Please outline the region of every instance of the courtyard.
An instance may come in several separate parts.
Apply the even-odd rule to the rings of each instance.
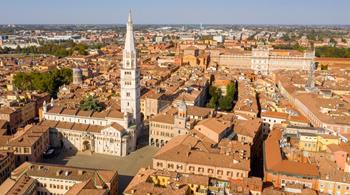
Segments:
[[[102,169],[113,170],[117,170],[120,178],[119,185],[119,193],[122,193],[125,188],[137,172],[141,167],[146,167],[151,166],[152,160],[153,155],[158,151],[158,148],[150,146],[146,146],[139,149],[125,157],[117,157],[108,155],[96,154],[91,154],[87,152],[78,152],[78,153],[71,151],[61,151],[60,154],[53,158],[43,160],[44,163],[58,164],[62,164],[68,166],[88,168]]]

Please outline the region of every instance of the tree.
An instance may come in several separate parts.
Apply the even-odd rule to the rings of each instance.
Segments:
[[[207,107],[212,108],[216,108],[217,104],[216,106],[217,102],[217,100],[215,98],[211,98],[208,104],[207,103]]]
[[[285,49],[292,50],[305,51],[306,49],[307,48],[303,47],[297,43],[297,44],[280,45],[274,45],[273,48],[276,49]]]
[[[289,35],[287,34],[283,34],[283,36],[281,38],[282,40],[288,42],[286,41],[291,41],[291,39]]]
[[[31,72],[26,73],[22,72],[18,72],[14,77],[13,79],[13,83],[17,89],[22,90],[36,90],[42,92],[46,92],[50,93],[53,97],[55,97],[58,91],[59,87],[65,84],[68,84],[72,82],[72,73],[71,69],[63,68],[65,69],[55,69],[47,73]]]
[[[342,58],[350,58],[350,49],[348,48],[340,48],[334,47],[326,46],[324,47],[320,47],[316,48],[316,56],[319,57],[325,57]]]
[[[220,97],[219,103],[220,109],[223,110],[227,111],[231,111],[232,107],[232,104],[233,98],[230,96],[227,95],[225,96],[221,98]]]
[[[222,92],[221,93],[221,89],[217,88],[214,86],[210,86],[209,88],[209,92],[210,100],[207,106],[211,108],[216,108],[218,104],[218,101],[221,96]]]
[[[227,95],[233,98],[235,94],[235,83],[231,81],[226,87],[227,93]]]
[[[32,85],[31,79],[30,75],[22,72],[20,72],[16,74],[13,79],[13,83],[17,89],[24,90],[30,90]]]
[[[80,109],[87,111],[95,111],[99,112],[102,111],[103,107],[94,96],[89,95],[89,96],[86,97],[80,104]]]
[[[71,55],[76,52],[77,53],[81,55],[86,55],[88,54],[87,49],[90,47],[91,48],[95,48],[100,46],[98,44],[97,46],[92,44],[91,47],[90,46],[82,43],[77,44],[72,41],[64,41],[62,42],[57,42],[41,43],[41,46],[37,47],[38,46],[31,46],[26,48],[22,48],[18,47],[14,49],[9,48],[0,50],[0,53],[13,53],[34,54],[47,54],[54,55],[58,57],[66,57]]]

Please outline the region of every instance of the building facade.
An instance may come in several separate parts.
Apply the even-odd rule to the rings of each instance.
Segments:
[[[10,151],[14,153],[15,165],[17,166],[26,161],[38,162],[43,159],[43,154],[49,147],[50,142],[49,141],[49,127],[36,125],[37,126],[28,126],[22,130],[18,131],[13,136],[4,135],[0,136],[1,141],[0,144],[0,150],[6,152]]]
[[[135,126],[131,124],[132,118],[132,114],[122,113],[117,110],[107,110],[100,112],[95,112],[51,106],[46,105],[43,110],[44,120],[42,124],[50,127],[50,134],[53,145],[62,143],[65,148],[80,151],[89,151],[89,152],[106,154],[118,156],[125,156],[135,149],[136,145],[134,138]]]
[[[157,147],[161,147],[168,143],[175,136],[188,134],[194,126],[196,122],[204,119],[214,115],[213,109],[205,108],[194,106],[187,106],[184,102],[180,102],[176,108],[172,108],[167,111],[169,112],[161,113],[150,119],[150,129],[149,144]]]
[[[237,179],[242,179],[249,176],[250,168],[250,147],[234,141],[227,141],[219,143],[217,148],[210,148],[211,142],[203,141],[193,135],[182,135],[174,138],[154,155],[153,160],[153,168],[163,170],[172,171],[176,171],[180,173],[202,175],[224,180]]]
[[[308,70],[310,63],[312,63],[315,57],[314,52],[298,52],[286,50],[274,50],[264,45],[260,45],[254,49],[250,52],[246,51],[239,51],[230,53],[226,53],[217,51],[211,51],[211,62],[217,63],[224,66],[234,69],[251,69],[257,74],[267,75],[274,71],[283,69],[290,70]]]

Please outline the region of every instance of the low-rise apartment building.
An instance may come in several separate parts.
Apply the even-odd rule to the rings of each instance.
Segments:
[[[213,109],[205,108],[194,106],[187,106],[184,102],[180,102],[176,108],[171,108],[165,112],[157,115],[150,119],[149,128],[150,135],[149,138],[149,144],[158,147],[162,147],[167,143],[174,137],[178,135],[184,135],[189,133],[196,123],[198,121],[205,119],[209,117],[214,116],[215,113]]]
[[[1,141],[0,146],[0,151],[13,151],[15,158],[15,163],[17,166],[26,161],[37,162],[42,159],[44,153],[49,147],[50,142],[49,141],[49,126],[33,125],[35,126],[28,126],[23,129],[18,131],[12,136],[4,135],[0,136]]]
[[[219,143],[217,147],[213,147],[212,142],[204,141],[193,135],[182,135],[174,138],[154,155],[153,160],[153,168],[158,169],[162,169],[170,171],[176,171],[180,173],[187,173],[207,176],[223,180],[238,179],[242,179],[249,176],[250,168],[250,148],[248,145],[244,145],[236,141],[227,141]]]

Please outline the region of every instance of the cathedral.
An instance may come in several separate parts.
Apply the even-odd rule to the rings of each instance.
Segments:
[[[53,100],[48,104],[44,101],[43,108],[43,120],[40,125],[46,125],[50,127],[50,141],[52,146],[58,146],[60,145],[66,149],[119,156],[125,156],[136,149],[137,139],[140,133],[141,126],[140,111],[140,69],[137,60],[137,53],[135,47],[135,43],[133,31],[133,23],[130,11],[128,19],[125,46],[123,53],[123,62],[121,68],[120,84],[121,88],[120,94],[121,110],[107,109],[101,112],[97,112],[66,108],[55,106]]]

